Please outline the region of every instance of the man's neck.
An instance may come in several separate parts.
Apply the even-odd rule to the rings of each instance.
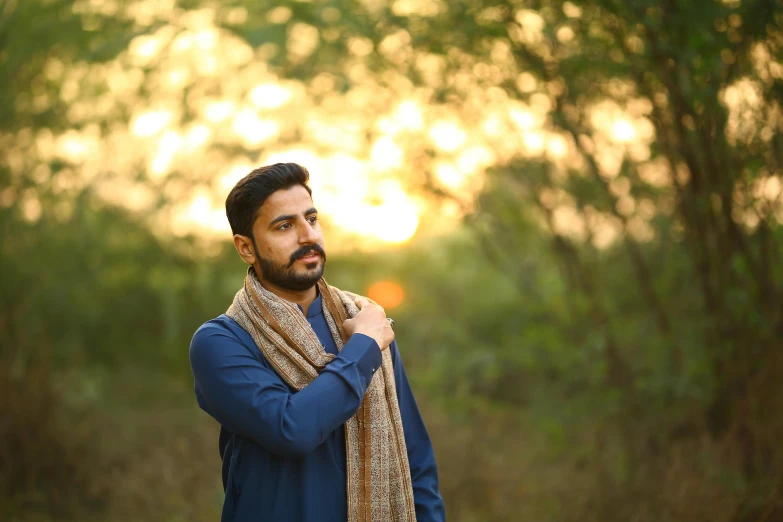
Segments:
[[[309,307],[317,297],[317,284],[307,290],[299,291],[279,287],[265,281],[259,280],[259,281],[264,288],[283,299],[298,305],[302,308],[304,315],[307,316]]]

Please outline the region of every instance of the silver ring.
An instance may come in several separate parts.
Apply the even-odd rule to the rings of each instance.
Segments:
[[[394,320],[391,318],[387,318],[388,323],[389,321],[390,327],[392,327],[394,326]]]

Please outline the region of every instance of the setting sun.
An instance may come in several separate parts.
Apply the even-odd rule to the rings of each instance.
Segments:
[[[367,291],[367,296],[381,306],[387,309],[395,308],[403,302],[405,295],[404,289],[397,283],[390,281],[379,281],[372,284]]]

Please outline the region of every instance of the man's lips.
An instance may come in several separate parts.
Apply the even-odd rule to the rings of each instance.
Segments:
[[[299,258],[299,260],[304,262],[307,263],[316,261],[320,258],[320,254],[316,252],[311,252]]]

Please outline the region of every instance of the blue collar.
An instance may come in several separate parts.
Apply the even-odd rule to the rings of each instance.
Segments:
[[[322,301],[321,294],[316,286],[317,296],[311,304],[308,309],[307,317],[310,318],[315,317],[322,314]],[[304,313],[303,308],[297,304],[297,308],[298,307],[302,313]]]

